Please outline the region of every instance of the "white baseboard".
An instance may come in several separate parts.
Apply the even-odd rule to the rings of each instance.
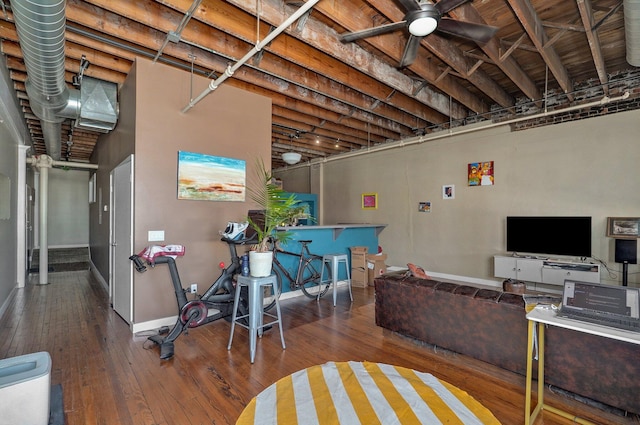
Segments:
[[[73,248],[88,248],[90,247],[86,244],[66,244],[64,245],[50,245],[49,244],[48,249],[54,249]],[[39,249],[39,245],[32,248],[35,249]]]
[[[108,292],[109,289],[108,284],[104,279],[97,269],[91,258],[90,259],[90,270],[93,276],[100,282],[107,292]]]
[[[4,303],[0,306],[0,319],[1,319],[11,303],[13,302],[19,288],[17,284],[11,291],[8,296]]]
[[[166,326],[172,327],[176,323],[177,319],[177,314],[176,316],[168,317],[137,323],[133,323],[130,327],[132,332],[134,336],[138,333],[143,332],[160,329],[161,327]]]
[[[152,330],[156,330],[164,326],[172,326],[176,323],[177,316],[166,317],[138,323],[131,324],[131,329],[134,336],[138,333]],[[279,299],[281,301],[297,297],[304,295],[301,290],[295,290],[282,293]],[[338,287],[346,285],[346,281],[338,281]]]

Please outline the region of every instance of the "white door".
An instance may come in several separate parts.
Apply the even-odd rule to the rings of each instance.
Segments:
[[[128,257],[132,255],[133,243],[133,154],[114,169],[110,174],[111,188],[110,216],[111,238],[110,261],[110,290],[113,309],[126,321],[131,325],[133,318],[133,270],[132,263]]]

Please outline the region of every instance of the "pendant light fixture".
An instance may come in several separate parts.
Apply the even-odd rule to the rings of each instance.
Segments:
[[[301,154],[296,152],[290,151],[292,152],[287,152],[282,154],[282,160],[286,163],[290,165],[293,165],[297,163],[301,160]],[[290,144],[291,148],[293,147],[292,142],[292,137],[290,134],[289,138],[290,140]]]

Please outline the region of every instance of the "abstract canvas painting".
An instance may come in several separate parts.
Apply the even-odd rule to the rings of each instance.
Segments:
[[[182,151],[178,151],[178,199],[220,201],[245,201],[246,174],[246,162],[242,160]]]

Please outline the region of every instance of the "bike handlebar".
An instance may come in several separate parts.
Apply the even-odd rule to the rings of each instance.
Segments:
[[[142,260],[138,255],[133,255],[128,258],[134,263],[134,264],[137,271],[141,273],[145,272],[147,269]]]
[[[255,238],[245,239],[241,239],[237,240],[228,238],[223,236],[220,240],[229,244],[241,245],[250,244],[254,244],[258,242]]]

